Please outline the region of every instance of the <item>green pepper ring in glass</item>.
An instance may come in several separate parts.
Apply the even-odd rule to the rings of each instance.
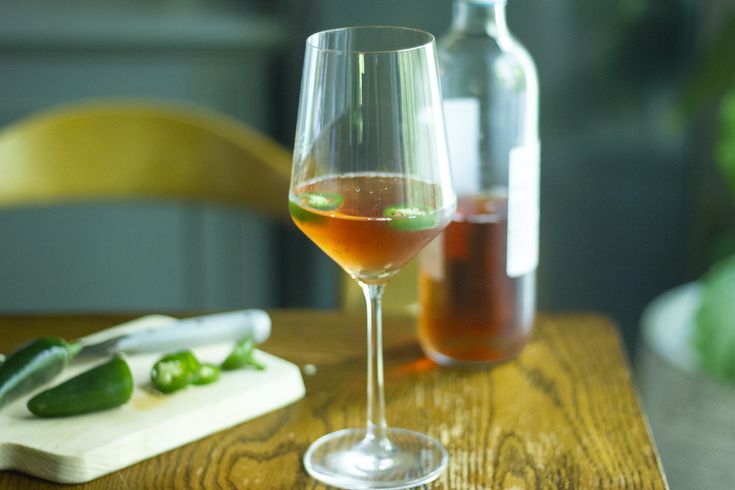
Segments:
[[[296,196],[301,204],[317,210],[326,211],[334,210],[340,207],[344,201],[344,197],[338,194],[332,193],[302,193]]]
[[[427,206],[414,205],[414,206],[402,204],[400,205],[385,207],[383,215],[391,219],[388,224],[390,227],[402,231],[420,231],[432,228],[437,225],[437,217],[434,209]]]
[[[344,197],[338,194],[330,193],[302,193],[295,196],[299,204],[289,201],[289,210],[291,215],[296,219],[303,221],[310,221],[314,222],[319,221],[324,217],[309,211],[309,209],[313,209],[321,211],[331,211],[339,208],[344,201]]]

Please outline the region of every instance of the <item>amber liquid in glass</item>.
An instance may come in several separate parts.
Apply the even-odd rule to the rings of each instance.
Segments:
[[[353,277],[367,283],[382,283],[399,271],[406,263],[438,234],[450,218],[451,209],[436,209],[436,198],[441,194],[435,184],[394,174],[362,174],[356,173],[314,180],[296,189],[290,199],[291,216],[297,226],[329,256]],[[402,224],[384,214],[387,208],[402,207],[420,207],[430,214],[429,225],[415,226],[406,223]],[[307,193],[339,196],[343,200],[337,208],[326,210],[309,207],[298,197]]]
[[[525,345],[531,330],[533,312],[524,311],[524,295],[533,293],[533,273],[514,278],[509,277],[506,272],[507,250],[507,199],[503,196],[461,196],[458,200],[457,210],[442,236],[430,244],[422,254],[419,281],[421,312],[419,319],[419,338],[426,353],[440,364],[491,363],[514,358]]]

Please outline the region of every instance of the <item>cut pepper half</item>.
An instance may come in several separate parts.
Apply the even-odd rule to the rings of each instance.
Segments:
[[[132,396],[134,385],[132,373],[126,361],[118,355],[106,363],[99,365],[72,378],[55,387],[37,394],[27,402],[28,409],[34,414],[40,417],[60,417],[84,414],[109,409],[125,404]]]

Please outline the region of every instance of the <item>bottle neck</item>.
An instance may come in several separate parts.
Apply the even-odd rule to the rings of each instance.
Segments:
[[[476,34],[489,35],[493,37],[499,37],[509,35],[506,20],[505,10],[506,0],[454,0],[453,5],[453,13],[452,30],[470,34]]]

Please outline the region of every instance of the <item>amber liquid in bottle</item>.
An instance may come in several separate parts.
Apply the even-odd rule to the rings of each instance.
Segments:
[[[533,273],[510,278],[507,273],[507,197],[499,195],[460,196],[455,215],[443,234],[428,246],[422,254],[419,280],[420,298],[422,308],[419,320],[419,340],[428,356],[442,364],[485,364],[514,358],[522,349],[530,335],[533,312],[523,310],[522,295],[532,294],[534,278]]]

